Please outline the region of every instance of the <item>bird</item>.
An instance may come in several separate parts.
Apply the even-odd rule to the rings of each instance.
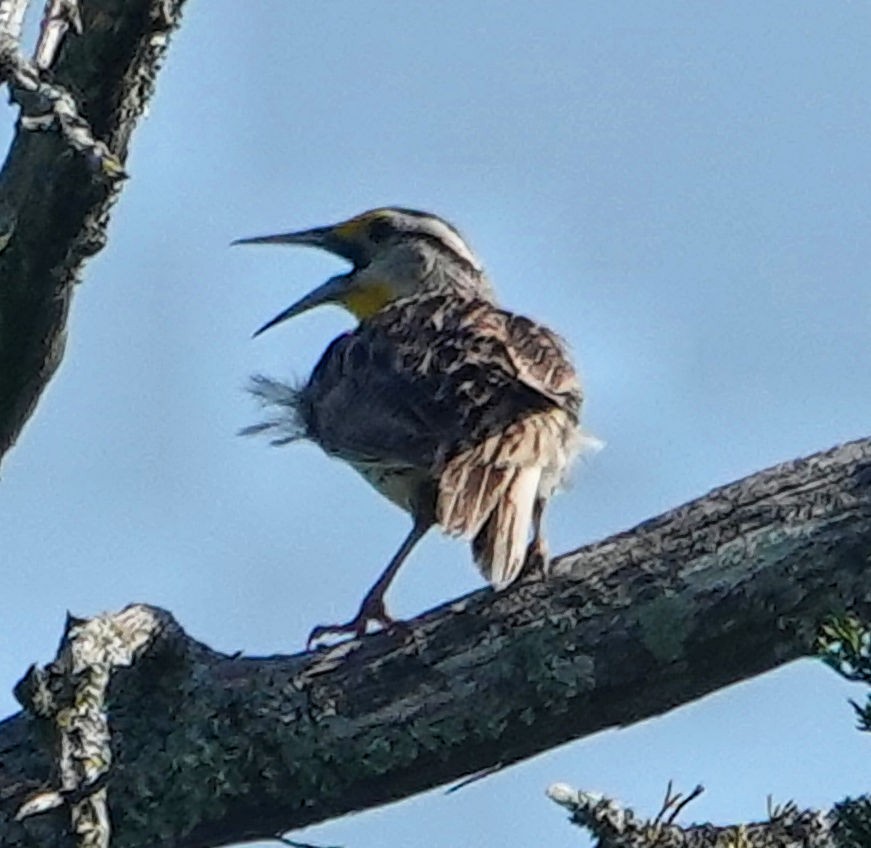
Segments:
[[[305,383],[293,383],[260,375],[252,377],[250,389],[270,414],[241,432],[271,435],[273,445],[308,439],[361,474],[377,491],[412,516],[412,528],[364,598],[356,615],[345,623],[315,626],[309,637],[308,647],[326,637],[364,635],[372,624],[385,628],[397,623],[388,612],[383,596],[414,546],[433,526],[470,541],[474,561],[484,578],[498,591],[510,585],[524,572],[545,572],[548,555],[542,524],[545,507],[566,476],[583,440],[580,425],[583,391],[566,342],[548,327],[501,307],[483,265],[456,227],[437,215],[403,207],[378,207],[332,225],[279,234],[239,239],[233,244],[303,245],[322,249],[350,263],[351,269],[331,277],[263,325],[255,335],[325,303],[343,306],[358,322],[355,328],[338,336],[328,346]]]

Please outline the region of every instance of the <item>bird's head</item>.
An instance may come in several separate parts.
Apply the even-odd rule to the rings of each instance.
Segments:
[[[407,296],[436,277],[458,280],[466,287],[479,287],[482,293],[489,290],[480,263],[457,230],[438,216],[408,209],[388,207],[370,210],[340,223],[289,233],[241,239],[233,244],[281,244],[315,246],[350,261],[353,267],[346,273],[334,276],[290,306],[258,330],[256,335],[281,322],[322,304],[332,303],[341,305],[361,320],[370,317],[395,300]]]

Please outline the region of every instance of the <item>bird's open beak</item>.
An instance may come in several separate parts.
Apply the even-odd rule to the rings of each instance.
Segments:
[[[320,248],[353,262],[358,261],[357,251],[352,241],[342,236],[339,226],[326,226],[295,232],[247,238],[235,240],[232,244],[266,244],[312,246]],[[349,274],[334,276],[289,307],[265,324],[254,333],[255,337],[270,328],[286,320],[320,305],[340,301],[348,289]]]
[[[341,302],[343,295],[347,293],[349,274],[345,274],[332,277],[297,301],[258,329],[253,335],[257,336],[274,326],[313,308],[328,303]]]

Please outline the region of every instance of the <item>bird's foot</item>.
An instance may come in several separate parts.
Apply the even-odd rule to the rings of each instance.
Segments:
[[[307,644],[307,649],[311,649],[315,643],[327,636],[341,636],[348,635],[356,638],[360,638],[365,635],[370,622],[380,626],[386,628],[396,623],[386,610],[383,599],[380,593],[370,593],[364,599],[356,616],[351,620],[343,624],[325,625],[319,625],[313,628],[308,637]]]
[[[544,541],[540,539],[534,539],[527,548],[522,574],[525,578],[543,579],[547,576],[549,561],[549,557],[547,547]]]

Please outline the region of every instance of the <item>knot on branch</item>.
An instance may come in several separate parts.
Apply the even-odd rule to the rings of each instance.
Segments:
[[[114,670],[131,665],[159,642],[164,643],[182,634],[173,618],[166,611],[143,605],[132,605],[119,612],[84,620],[69,617],[56,659],[44,668],[32,666],[16,687],[15,694],[22,706],[35,716],[51,723],[58,788],[39,793],[26,801],[15,816],[19,820],[47,811],[66,803],[70,806],[72,828],[82,848],[107,848],[110,834],[106,797],[106,782],[112,762],[111,738],[108,719],[107,693]]]

